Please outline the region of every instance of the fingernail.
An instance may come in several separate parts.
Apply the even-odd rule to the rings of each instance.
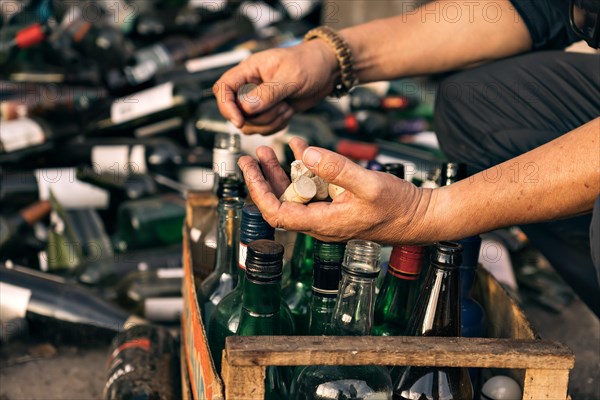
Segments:
[[[243,122],[240,118],[236,117],[235,117],[230,120],[230,121],[236,128],[240,129],[242,127],[243,123]]]
[[[319,162],[322,156],[320,152],[317,150],[311,147],[309,147],[304,151],[302,159],[305,165],[312,167],[316,166]]]

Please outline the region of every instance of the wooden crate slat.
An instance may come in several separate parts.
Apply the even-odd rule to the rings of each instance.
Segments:
[[[265,388],[266,367],[262,366],[248,366],[242,367],[238,366],[232,367],[224,351],[222,366],[222,375],[224,382],[228,382],[225,388],[225,395],[228,400],[242,399],[247,400],[264,400]]]
[[[403,365],[426,366],[461,366],[491,368],[529,368],[562,369],[568,370],[574,366],[574,357],[572,351],[566,346],[558,342],[539,340],[529,340],[469,338],[413,337],[298,337],[265,336],[261,337],[227,337],[226,354],[231,365],[241,366],[292,365]]]
[[[569,370],[558,370],[536,369],[526,369],[523,390],[523,400],[563,400],[567,398],[567,392],[569,376]]]

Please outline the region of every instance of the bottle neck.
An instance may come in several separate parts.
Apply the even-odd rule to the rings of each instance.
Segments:
[[[257,282],[251,279],[245,279],[243,285],[244,290],[243,295],[243,310],[253,315],[259,315],[263,317],[272,316],[279,313],[280,309],[281,295],[281,279],[269,282]]]
[[[242,203],[234,200],[221,200],[218,207],[219,221],[217,240],[217,244],[216,265],[215,270],[222,274],[228,274],[233,277],[237,277],[238,261],[239,232],[240,224]]]
[[[425,281],[424,287],[418,300],[409,328],[408,335],[413,336],[439,336],[456,337],[461,336],[461,322],[459,288],[460,284],[458,267],[450,268],[441,267],[432,262]]]
[[[343,336],[359,336],[370,335],[373,324],[374,301],[375,291],[375,277],[363,277],[343,272],[331,326],[329,334]]]
[[[291,276],[292,280],[297,281],[309,278],[312,272],[314,263],[314,239],[310,236],[298,232],[291,261]]]
[[[421,272],[424,253],[422,248],[418,246],[395,246],[392,251],[392,256],[388,264],[387,274],[393,278],[392,281],[416,281],[419,277]]]

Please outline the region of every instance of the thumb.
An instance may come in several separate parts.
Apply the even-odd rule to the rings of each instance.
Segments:
[[[247,84],[241,87],[237,94],[238,103],[243,112],[249,115],[261,114],[270,109],[277,104],[284,100],[292,89],[290,88],[275,82],[264,82],[258,85],[253,83]]]
[[[370,181],[368,171],[345,157],[331,151],[315,147],[308,147],[304,152],[302,156],[302,160],[306,166],[315,174],[327,182],[337,185],[353,193],[359,193],[367,188]]]

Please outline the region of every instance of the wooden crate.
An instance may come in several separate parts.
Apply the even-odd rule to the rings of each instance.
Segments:
[[[228,337],[223,357],[222,380],[216,370],[209,351],[204,327],[196,295],[196,278],[193,273],[189,239],[186,229],[184,233],[183,257],[185,274],[183,291],[185,308],[182,318],[182,339],[184,343],[186,363],[194,399],[226,400],[253,400],[263,399],[265,370],[267,366],[322,365],[399,365],[495,368],[510,369],[511,375],[519,381],[523,388],[523,400],[566,400],[569,372],[575,363],[572,351],[565,344],[540,339],[518,306],[494,278],[480,267],[474,295],[486,310],[488,320],[486,338],[382,337],[311,337],[291,336]],[[189,207],[188,212],[194,213],[195,207]]]

